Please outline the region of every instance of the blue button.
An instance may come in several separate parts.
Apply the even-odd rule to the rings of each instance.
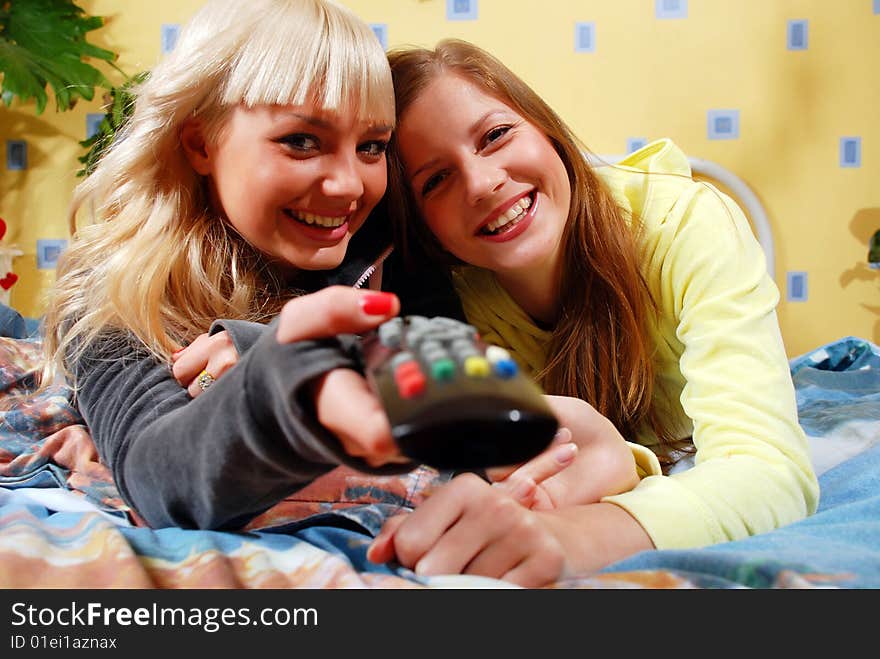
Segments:
[[[507,379],[514,377],[518,372],[518,367],[515,361],[507,359],[509,360],[502,360],[498,361],[493,364],[494,369],[497,375],[502,378]]]

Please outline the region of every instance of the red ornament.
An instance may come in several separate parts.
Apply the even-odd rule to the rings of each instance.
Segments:
[[[9,290],[18,280],[18,275],[12,272],[7,272],[5,276],[0,281],[0,286],[5,290]]]

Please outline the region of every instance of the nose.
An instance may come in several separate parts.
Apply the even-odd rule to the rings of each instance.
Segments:
[[[502,188],[508,177],[506,170],[494,164],[488,159],[476,157],[465,168],[464,175],[468,204],[475,205],[489,197]]]
[[[361,197],[364,192],[364,181],[356,154],[339,154],[338,156],[327,161],[327,168],[322,181],[322,193],[329,197],[340,197],[354,199]]]

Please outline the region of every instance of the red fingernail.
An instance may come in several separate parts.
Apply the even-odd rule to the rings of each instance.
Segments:
[[[360,299],[360,305],[365,314],[372,315],[386,315],[391,311],[395,296],[391,293],[379,292],[371,292],[363,295]]]

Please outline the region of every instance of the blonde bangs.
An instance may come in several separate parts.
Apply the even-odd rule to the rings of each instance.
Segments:
[[[269,11],[276,15],[253,26],[246,43],[240,50],[221,93],[220,103],[227,106],[243,103],[248,106],[268,104],[283,105],[301,105],[313,101],[323,110],[337,112],[353,109],[358,119],[381,125],[394,126],[394,106],[393,85],[385,54],[377,38],[370,28],[343,7],[301,3],[274,5]],[[282,58],[277,56],[280,39],[289,46],[289,56]]]

